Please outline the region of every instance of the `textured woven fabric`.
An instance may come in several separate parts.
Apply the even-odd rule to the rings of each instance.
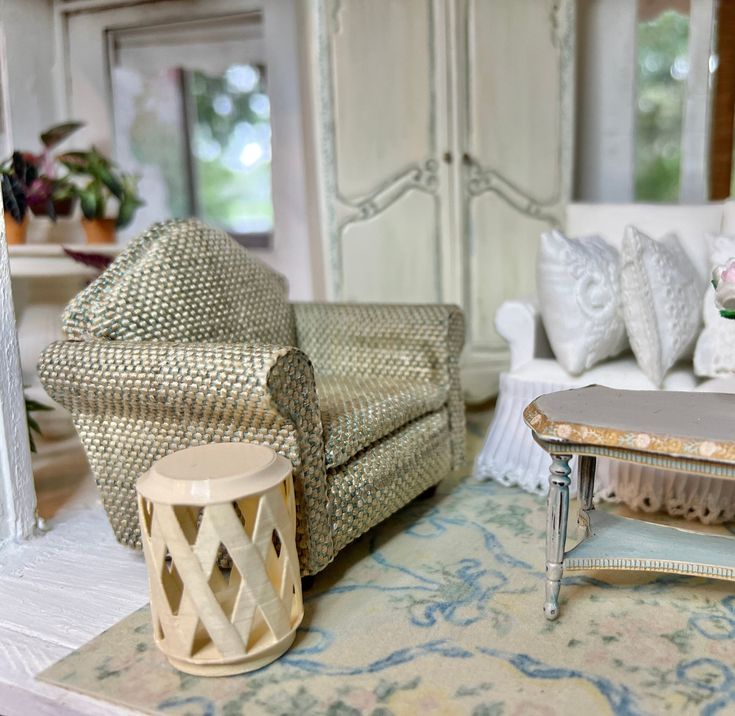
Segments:
[[[244,441],[267,445],[293,462],[298,521],[297,538],[302,574],[312,574],[326,567],[340,548],[443,477],[464,460],[464,409],[459,386],[458,362],[463,340],[463,316],[452,306],[372,306],[288,305],[284,279],[253,259],[230,238],[193,220],[158,224],[130,244],[106,272],[68,305],[64,327],[71,340],[55,343],[43,353],[38,372],[48,393],[71,412],[116,536],[125,545],[141,548],[134,481],[162,456],[189,446],[213,442]],[[313,350],[319,376],[319,396],[311,360],[297,345],[296,316],[301,316],[297,339]]]
[[[444,409],[412,422],[366,451],[360,453],[351,461],[328,474],[335,549],[338,550],[406,504],[437,481],[436,474],[445,475],[451,471],[451,449],[448,428],[448,412]]]
[[[459,375],[459,358],[464,342],[464,317],[457,306],[445,305],[344,304],[298,304],[294,306],[299,346],[310,356],[318,376],[340,375],[393,377],[434,383],[446,387],[452,452],[452,468],[457,469],[464,463],[465,439],[465,415]]]
[[[407,379],[329,375],[317,377],[317,390],[321,411],[326,453],[326,463],[329,468],[343,464],[358,452],[412,420],[442,408],[447,399],[447,387],[430,382],[421,383]]]
[[[134,482],[159,458],[185,447],[213,442],[243,441],[267,445],[293,462],[295,490],[299,504],[297,539],[304,571],[319,571],[333,556],[327,501],[322,430],[312,369],[307,358],[296,348],[215,344],[173,344],[162,342],[65,341],[51,345],[43,355],[39,368],[46,390],[72,413],[117,538],[123,543],[141,548]]]
[[[108,270],[71,302],[64,315],[65,333],[71,338],[93,337],[115,340],[160,340],[198,342],[248,342],[281,345],[296,345],[292,307],[288,303],[287,284],[284,278],[247,253],[226,233],[209,227],[196,220],[181,220],[157,224],[135,240]]]

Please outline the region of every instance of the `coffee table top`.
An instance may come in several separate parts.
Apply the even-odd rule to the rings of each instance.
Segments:
[[[532,402],[524,411],[525,422],[541,442],[585,446],[594,446],[731,465],[735,465],[735,394],[666,391],[627,391],[592,385],[587,387],[543,395]]]

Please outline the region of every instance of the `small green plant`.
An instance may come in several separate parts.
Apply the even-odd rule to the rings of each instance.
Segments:
[[[31,416],[31,412],[38,411],[50,411],[54,408],[40,403],[25,396],[25,405],[30,447],[32,453],[36,453],[37,449],[35,443],[33,433],[35,432],[38,436],[42,435],[40,427],[35,419]]]
[[[44,149],[38,154],[28,152],[16,151],[0,165],[0,181],[2,185],[4,207],[17,222],[22,222],[28,208],[36,215],[46,215],[55,221],[58,213],[65,212],[70,213],[76,189],[67,175],[57,175],[57,157],[50,152],[53,149],[81,127],[82,123],[72,121],[53,126],[42,133],[39,138]]]
[[[117,165],[94,148],[88,151],[74,151],[60,155],[58,159],[80,183],[76,187],[76,191],[84,217],[89,220],[109,218],[114,218],[119,229],[130,223],[138,207],[143,204],[137,192],[137,177],[121,172]]]

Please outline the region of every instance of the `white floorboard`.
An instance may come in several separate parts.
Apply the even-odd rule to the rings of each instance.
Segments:
[[[54,716],[128,714],[133,712],[35,680],[36,674],[148,602],[145,566],[142,556],[118,544],[106,519],[90,477],[82,483],[76,495],[48,524],[49,532],[23,543],[6,545],[0,552],[0,713],[4,716],[50,715]]]

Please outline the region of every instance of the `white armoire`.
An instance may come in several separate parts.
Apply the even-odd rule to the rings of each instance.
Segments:
[[[308,84],[312,101],[316,197],[326,270],[327,295],[332,300],[398,302],[456,302],[464,308],[467,322],[467,343],[462,367],[467,398],[477,402],[496,393],[498,376],[506,362],[506,347],[493,328],[494,312],[505,298],[535,294],[535,252],[540,232],[561,223],[564,203],[570,198],[572,166],[574,81],[574,0],[323,0],[305,5],[302,27],[306,38]]]

